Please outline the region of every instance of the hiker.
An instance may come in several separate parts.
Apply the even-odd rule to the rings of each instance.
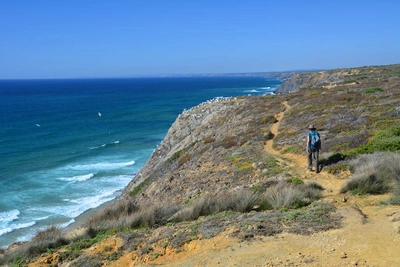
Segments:
[[[318,163],[319,157],[319,152],[321,152],[321,142],[320,135],[316,130],[315,126],[311,124],[308,128],[310,131],[308,132],[307,139],[306,151],[308,155],[308,168],[311,172],[313,163],[314,163],[316,173],[319,173]]]

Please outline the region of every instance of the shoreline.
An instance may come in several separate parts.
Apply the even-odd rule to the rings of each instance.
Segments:
[[[118,199],[116,198],[107,202],[106,202],[95,208],[92,208],[84,212],[75,218],[73,219],[76,221],[67,226],[59,229],[63,232],[63,233],[67,239],[73,239],[76,237],[78,237],[83,234],[86,229],[84,226],[89,219],[94,215],[104,210],[111,205]],[[14,242],[10,244],[6,247],[4,247],[4,251],[10,251],[15,249],[22,245],[26,244],[32,241],[33,237],[32,238],[26,241],[18,242]]]
[[[92,217],[94,215],[104,210],[108,207],[112,205],[118,198],[118,197],[114,199],[104,203],[99,206],[98,207],[87,210],[74,219],[76,221],[61,229],[67,237],[67,238],[75,236],[77,236],[83,232],[86,228],[85,225]]]

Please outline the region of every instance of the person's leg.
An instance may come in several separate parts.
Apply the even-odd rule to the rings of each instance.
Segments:
[[[312,158],[313,152],[312,154],[311,150],[309,150],[308,155],[308,169],[311,170],[312,168]]]
[[[319,151],[315,151],[314,153],[313,151],[313,157],[315,168],[315,172],[318,173],[319,173],[319,167],[318,169],[319,165],[318,167],[319,161]]]

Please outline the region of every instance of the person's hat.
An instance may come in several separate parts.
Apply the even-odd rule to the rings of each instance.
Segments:
[[[308,129],[313,130],[311,129],[316,129],[314,125],[312,124],[310,124],[308,128]]]

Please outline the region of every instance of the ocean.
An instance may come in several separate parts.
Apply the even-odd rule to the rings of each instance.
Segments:
[[[65,227],[74,222],[76,217],[86,211],[116,198],[144,164],[161,141],[178,115],[184,110],[216,97],[231,97],[245,95],[260,95],[271,94],[282,82],[261,77],[174,77],[166,78],[87,79],[43,80],[0,80],[0,247],[4,248],[12,243],[29,240],[39,231],[51,225]]]

